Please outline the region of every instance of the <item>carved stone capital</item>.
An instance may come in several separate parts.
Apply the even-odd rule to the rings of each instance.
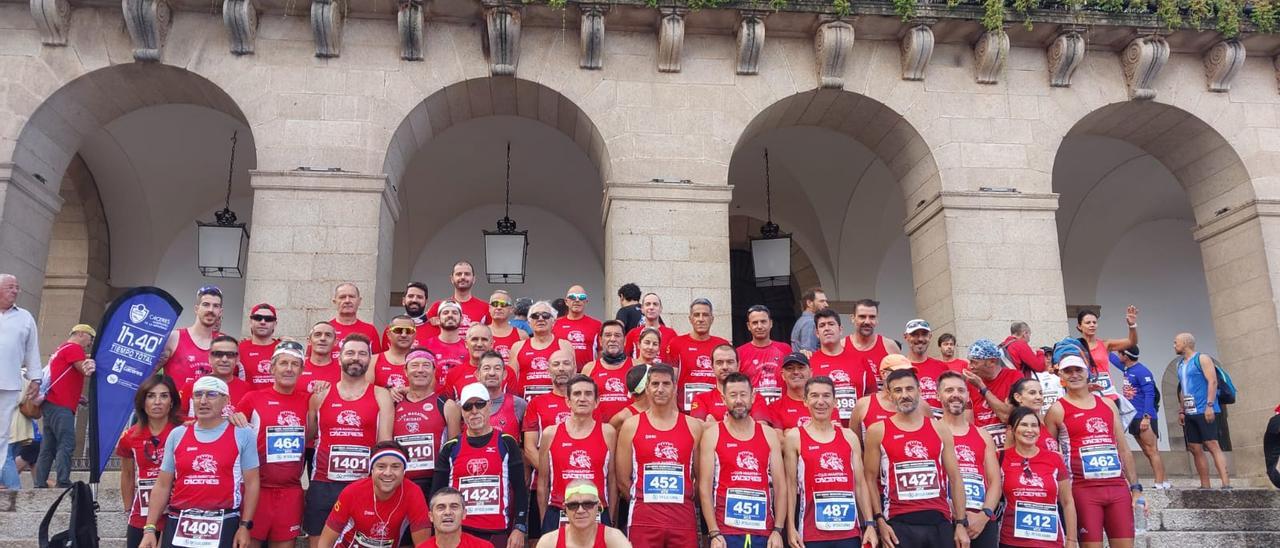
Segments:
[[[154,62],[160,60],[171,22],[171,9],[166,0],[122,0],[122,8],[128,33],[133,46],[133,55],[136,61],[145,62]]]
[[[976,73],[976,82],[980,84],[996,84],[1007,60],[1010,44],[1008,33],[1001,29],[994,31],[987,31],[982,34],[974,46],[974,50]]]
[[[685,28],[684,19],[689,10],[683,7],[665,6],[659,9],[659,24],[658,71],[663,72],[681,72],[681,60]]]
[[[740,75],[758,75],[760,58],[764,46],[766,34],[765,19],[769,12],[757,10],[739,10],[740,20],[737,32],[737,38],[738,52],[736,68],[736,73]]]
[[[423,60],[424,28],[424,11],[423,0],[397,0],[398,8],[397,23],[401,47],[401,59],[413,61]]]
[[[815,33],[815,43],[816,65],[818,70],[819,84],[821,88],[842,89],[844,85],[844,75],[845,63],[853,48],[855,37],[853,25],[844,20],[829,18],[823,18],[820,23]]]
[[[1157,34],[1148,34],[1136,37],[1128,44],[1122,54],[1121,62],[1130,98],[1136,100],[1152,100],[1156,95],[1153,85],[1159,73],[1169,58],[1169,47],[1164,37]]]
[[[69,0],[30,0],[30,8],[33,19],[38,30],[43,44],[53,46],[65,46],[67,42],[67,31],[69,30],[71,7]]]
[[[925,77],[925,71],[930,60],[934,47],[935,41],[931,26],[932,22],[922,21],[913,21],[913,25],[905,30],[900,42],[902,73],[902,79],[910,81],[923,81]]]
[[[578,7],[580,14],[580,68],[592,70],[602,69],[605,37],[605,17],[611,6],[607,4],[591,3],[579,3]]]
[[[311,20],[316,52],[316,57],[327,58],[337,57],[340,55],[345,8],[345,0],[312,0],[311,7]]]
[[[258,22],[258,10],[254,0],[224,0],[223,9],[224,23],[228,30],[231,47],[231,53],[237,55],[251,54],[255,53],[256,29]]]
[[[1239,40],[1230,39],[1218,42],[1208,49],[1204,55],[1205,72],[1209,91],[1214,92],[1229,92],[1233,80],[1244,64],[1246,53],[1245,47]]]
[[[504,3],[492,3],[486,2],[484,6],[485,12],[485,42],[490,64],[490,72],[492,76],[515,76],[518,65],[522,15],[523,9],[520,5],[511,5]]]
[[[1082,61],[1086,53],[1085,27],[1065,26],[1059,29],[1059,33],[1049,45],[1047,49],[1047,62],[1051,86],[1056,87],[1070,87],[1071,77]]]

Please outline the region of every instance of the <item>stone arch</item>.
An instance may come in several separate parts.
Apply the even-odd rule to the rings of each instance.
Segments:
[[[42,339],[41,348],[54,350],[74,324],[79,323],[96,324],[113,296],[110,284],[110,248],[109,227],[96,182],[83,158],[77,154],[68,167],[60,189],[63,206],[55,216],[41,297],[40,323]]]
[[[429,95],[408,112],[392,134],[383,165],[383,171],[394,186],[398,185],[413,156],[434,137],[442,134],[450,128],[469,120],[491,116],[514,116],[533,120],[557,130],[574,142],[598,170],[601,182],[609,181],[610,163],[606,144],[598,127],[576,103],[561,93],[540,83],[512,77],[480,77],[451,84]]]

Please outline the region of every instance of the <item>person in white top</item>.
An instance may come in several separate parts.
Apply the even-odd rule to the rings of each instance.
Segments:
[[[35,397],[39,389],[42,368],[38,343],[39,338],[35,319],[28,311],[15,305],[20,291],[20,286],[16,276],[0,272],[0,423],[7,426],[0,429],[0,448],[8,448],[10,431],[7,427],[24,391],[28,397]]]

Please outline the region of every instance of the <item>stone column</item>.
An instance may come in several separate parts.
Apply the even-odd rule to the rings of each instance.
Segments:
[[[604,204],[606,286],[611,292],[608,310],[617,309],[615,289],[628,282],[636,283],[645,292],[656,292],[662,297],[664,305],[664,321],[679,332],[688,332],[688,305],[693,298],[706,297],[712,301],[717,317],[712,333],[725,338],[731,338],[728,208],[733,187],[729,185],[643,182],[606,184]]]
[[[910,242],[917,307],[921,316],[933,323],[935,332],[953,332],[963,347],[977,338],[1003,338],[1013,321],[1026,321],[1031,325],[1036,341],[1057,340],[1064,336],[1065,303],[1055,219],[1058,195],[959,191],[944,191],[918,207],[905,223]]]
[[[55,216],[62,206],[63,201],[49,184],[37,179],[13,163],[0,163],[0,272],[12,274],[18,278],[21,289],[17,303],[34,315],[39,313],[51,232]]]
[[[363,301],[359,316],[380,326],[386,323],[394,224],[399,216],[398,197],[385,176],[354,173],[251,171],[251,185],[254,190],[254,203],[245,288],[244,307],[269,301],[279,309],[278,334],[298,338],[305,337],[311,323],[332,318],[335,314],[331,300],[334,287],[341,282],[355,282],[361,290]]]
[[[1239,392],[1237,403],[1229,407],[1229,418],[1233,449],[1233,474],[1262,486],[1271,487],[1266,478],[1262,453],[1261,436],[1278,403],[1275,390],[1275,357],[1280,350],[1280,327],[1275,300],[1275,288],[1280,286],[1280,201],[1256,200],[1236,208],[1195,229],[1194,236],[1201,246],[1210,303],[1220,360],[1231,376]],[[1176,395],[1164,392],[1164,400],[1176,399]],[[1151,343],[1168,344],[1165,340]]]

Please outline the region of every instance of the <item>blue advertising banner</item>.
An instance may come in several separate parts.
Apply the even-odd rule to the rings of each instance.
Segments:
[[[102,472],[134,410],[134,397],[140,385],[154,370],[170,333],[182,312],[182,308],[170,294],[156,287],[137,287],[128,291],[112,302],[106,311],[100,324],[92,355],[97,367],[92,384],[92,408],[95,418],[89,423],[94,431],[90,437],[92,467],[90,483],[98,483]]]

